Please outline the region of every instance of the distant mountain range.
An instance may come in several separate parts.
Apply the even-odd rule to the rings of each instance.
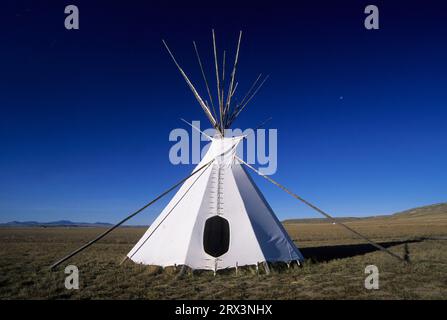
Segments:
[[[424,220],[432,219],[447,219],[447,203],[438,203],[440,204],[435,204],[411,209],[390,215],[373,216],[365,217],[337,217],[337,221],[344,222],[355,221],[367,219],[383,219],[381,218],[390,219],[426,219]],[[90,223],[84,222],[74,222],[67,220],[60,220],[58,221],[48,222],[26,221],[21,222],[19,221],[14,221],[6,223],[0,223],[0,227],[77,227],[109,227],[114,224],[101,222]],[[284,223],[328,223],[328,219],[324,218],[302,218],[300,219],[289,219],[282,222]],[[127,227],[148,227],[146,226],[126,226]]]
[[[0,223],[0,227],[108,227],[113,225],[109,223],[97,222],[93,223],[81,222],[74,222],[67,220],[60,220],[58,221],[48,222],[26,221],[20,222],[22,221],[15,221],[4,223]]]

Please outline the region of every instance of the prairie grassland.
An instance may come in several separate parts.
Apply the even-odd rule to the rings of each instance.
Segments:
[[[274,265],[270,276],[261,271],[258,275],[253,267],[244,268],[236,275],[234,270],[220,272],[215,276],[210,272],[187,272],[179,278],[172,268],[161,269],[156,267],[137,265],[129,261],[119,266],[120,261],[144,232],[145,228],[121,228],[69,261],[78,267],[80,272],[80,290],[67,290],[64,286],[64,266],[51,273],[47,267],[56,260],[97,235],[103,229],[93,228],[0,228],[0,299],[7,299],[447,299],[447,239],[447,212],[434,217],[405,215],[382,218],[373,218],[347,222],[351,227],[365,234],[401,256],[407,255],[411,265],[404,264],[358,239],[338,226],[330,223],[285,223],[286,228],[307,259],[301,268],[294,265],[290,268]],[[368,290],[364,288],[365,266],[375,264],[380,270],[380,290]]]

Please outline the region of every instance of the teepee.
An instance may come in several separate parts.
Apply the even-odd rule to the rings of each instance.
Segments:
[[[216,131],[215,137],[208,137],[211,141],[208,151],[192,173],[198,173],[186,181],[126,257],[138,263],[162,266],[184,265],[196,269],[216,270],[247,265],[256,265],[270,261],[298,262],[304,260],[302,255],[289,236],[260,191],[243,167],[243,160],[237,157],[236,150],[244,137],[226,137],[225,132],[262,83],[257,86],[260,76],[251,91],[243,102],[236,105],[231,104],[235,88],[235,75],[239,52],[240,34],[226,99],[223,92],[224,82],[224,68],[220,78],[218,60],[213,31],[213,40],[216,70],[218,105],[219,114],[213,113],[214,104],[211,106],[201,98],[165,43],[167,49]],[[197,48],[194,43],[198,59],[211,101],[213,101]]]
[[[219,137],[212,139],[210,148],[196,169],[205,166],[202,171],[185,182],[169,203],[143,236],[128,254],[128,258],[138,263],[164,266],[185,265],[195,269],[206,269],[215,270],[246,265],[256,265],[261,262],[272,261],[301,261],[303,257],[288,235],[259,190],[249,176],[236,156],[236,147],[242,138],[234,138]]]
[[[207,153],[191,174],[181,180],[145,205],[79,248],[55,262],[50,268],[54,269],[59,265],[95,243],[175,189],[180,186],[178,191],[142,237],[122,261],[129,259],[137,263],[162,266],[188,266],[194,269],[204,269],[216,271],[220,269],[263,263],[267,273],[269,270],[267,262],[299,262],[303,260],[303,256],[290,238],[261,193],[244,168],[249,168],[290,195],[336,224],[400,261],[406,260],[334,218],[327,213],[245,162],[236,155],[237,146],[245,137],[227,137],[225,133],[267,79],[259,75],[251,87],[240,102],[235,103],[233,98],[238,84],[235,80],[242,32],[240,32],[232,70],[229,77],[225,81],[225,65],[226,55],[223,51],[221,67],[219,66],[214,30],[212,36],[217,95],[214,99],[195,43],[193,43],[198,62],[208,95],[209,101],[203,99],[177,61],[165,42],[163,42],[172,59],[216,132],[213,137],[207,136],[211,142]]]

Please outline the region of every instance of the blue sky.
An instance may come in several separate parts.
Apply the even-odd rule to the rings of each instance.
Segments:
[[[64,3],[49,1],[6,1],[2,7],[0,65],[0,221],[33,220],[116,221],[147,202],[193,169],[192,165],[174,166],[169,163],[169,131],[180,126],[190,130],[179,119],[207,121],[162,46],[161,39],[165,39],[195,83],[201,83],[192,45],[195,39],[211,77],[211,28],[215,28],[219,47],[233,52],[238,31],[243,30],[239,72],[240,92],[246,90],[260,71],[271,77],[234,125],[241,128],[253,127],[268,117],[273,117],[267,127],[278,129],[278,172],[272,177],[336,216],[384,214],[422,205],[446,201],[447,179],[447,85],[445,5],[440,1],[375,2],[380,8],[380,30],[368,31],[363,26],[363,9],[370,2],[345,0],[342,5],[320,0],[308,4],[283,1],[267,4],[215,8],[205,3],[166,5],[161,2],[136,1],[128,4],[105,1],[71,1],[80,8],[80,31],[64,30]],[[281,219],[319,216],[261,178],[253,177]],[[167,198],[133,220],[137,224],[150,223],[166,203]]]

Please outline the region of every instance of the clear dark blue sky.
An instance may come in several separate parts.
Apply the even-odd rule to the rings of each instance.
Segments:
[[[270,79],[235,125],[242,128],[252,127],[271,115],[270,127],[278,129],[278,171],[273,177],[336,216],[380,214],[447,200],[447,23],[447,8],[443,1],[283,1],[247,3],[243,6],[226,1],[227,7],[213,7],[209,4],[193,4],[189,1],[166,4],[162,1],[16,1],[2,1],[0,24],[0,221],[69,219],[77,221],[99,221],[114,222],[140,206],[192,170],[193,166],[172,166],[168,160],[169,133],[173,128],[185,127],[178,118],[205,121],[205,117],[162,47],[161,38],[166,39],[187,71],[198,81],[200,77],[191,42],[196,40],[210,72],[211,28],[216,28],[219,47],[234,50],[238,29],[244,31],[240,60],[240,89],[247,88],[259,71],[270,75]],[[256,181],[280,218],[318,216],[260,177]],[[364,6],[375,3],[380,8],[380,30],[368,31],[363,27]],[[64,27],[64,6],[75,3],[80,8],[80,31],[67,31]],[[135,219],[133,223],[150,223],[167,201],[158,204]]]

